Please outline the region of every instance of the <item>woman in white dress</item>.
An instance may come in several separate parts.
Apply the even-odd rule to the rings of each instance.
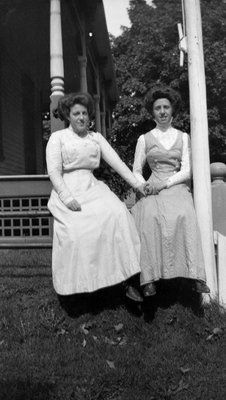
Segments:
[[[59,295],[67,295],[93,292],[99,289],[118,284],[140,273],[140,242],[133,218],[122,201],[110,190],[108,186],[94,177],[93,170],[99,167],[101,157],[123,178],[135,189],[144,195],[144,185],[138,181],[130,170],[121,160],[117,154],[101,134],[89,130],[90,121],[93,111],[93,102],[91,96],[87,93],[72,93],[61,98],[58,105],[58,115],[67,122],[68,127],[53,133],[48,142],[46,152],[48,173],[53,186],[48,205],[50,211],[54,218],[54,225],[52,259],[53,286]],[[138,299],[135,292],[135,300],[140,300],[139,292],[137,292]]]
[[[145,182],[143,175],[143,167],[147,161],[152,173],[148,180],[149,185],[146,189],[149,195],[136,203],[132,210],[140,237],[141,243],[141,283],[145,297],[156,295],[156,282],[161,279],[184,278],[192,279],[194,290],[201,293],[208,293],[209,289],[205,284],[206,279],[200,234],[198,229],[192,196],[189,183],[191,176],[190,138],[187,134],[172,127],[172,118],[177,111],[180,104],[180,95],[169,87],[165,88],[157,88],[149,92],[146,98],[146,108],[152,115],[156,124],[154,129],[139,137],[136,148],[133,170],[134,174],[141,183]]]

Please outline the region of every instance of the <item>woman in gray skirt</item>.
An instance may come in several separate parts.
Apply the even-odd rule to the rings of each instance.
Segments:
[[[188,134],[172,127],[172,120],[179,108],[181,100],[177,92],[168,87],[151,89],[146,98],[146,108],[151,113],[156,124],[154,129],[139,137],[136,148],[133,172],[136,177],[141,183],[145,182],[143,175],[143,167],[147,161],[151,170],[151,174],[148,180],[149,185],[146,189],[148,196],[140,199],[131,210],[138,230],[141,242],[141,284],[145,298],[156,294],[156,287],[155,283],[161,279],[186,278],[193,280],[193,289],[200,293],[209,293],[209,289],[206,284],[206,277],[200,235],[190,189],[191,168],[190,139]]]

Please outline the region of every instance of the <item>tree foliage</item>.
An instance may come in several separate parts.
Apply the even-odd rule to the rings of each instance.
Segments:
[[[185,131],[189,132],[190,128],[189,113],[189,94],[187,59],[186,55],[184,67],[179,67],[179,56],[177,23],[182,21],[181,0],[155,0],[154,7],[147,4],[145,0],[131,0],[128,12],[131,23],[131,28],[124,28],[122,35],[116,38],[112,38],[112,51],[115,63],[117,83],[120,95],[120,99],[114,111],[114,121],[112,135],[112,142],[126,163],[131,166],[133,161],[135,145],[138,137],[153,127],[153,123],[150,115],[143,106],[144,97],[149,89],[158,82],[169,85],[180,92],[184,106],[174,122],[174,126]],[[226,113],[225,109],[226,91],[226,4],[221,0],[201,0],[202,22],[207,95],[208,116],[210,139],[210,152],[211,162],[218,161],[226,162]],[[120,194],[124,191],[125,186],[118,182]]]

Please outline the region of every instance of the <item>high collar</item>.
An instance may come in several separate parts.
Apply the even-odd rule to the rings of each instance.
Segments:
[[[71,124],[68,126],[68,129],[74,133],[76,135],[81,138],[84,138],[88,136],[89,132],[90,131],[85,131],[87,132],[83,135],[81,135],[75,131],[74,130]]]
[[[156,124],[156,129],[157,129],[162,132],[166,132],[170,130],[171,128],[172,130],[172,126],[171,123],[167,126],[162,126],[157,123]]]

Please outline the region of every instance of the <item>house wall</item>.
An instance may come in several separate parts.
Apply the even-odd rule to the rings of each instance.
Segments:
[[[0,175],[18,175],[43,173],[44,168],[43,163],[43,148],[41,132],[41,124],[40,95],[31,79],[23,73],[15,61],[11,58],[9,53],[2,46],[1,51],[1,60],[0,96],[1,118],[0,122],[1,126],[1,140]]]
[[[1,60],[2,58],[1,67],[1,88],[0,92],[1,100],[1,118],[2,158],[0,162],[0,175],[10,174],[8,175],[17,174],[22,174],[25,172],[24,163],[23,140],[23,132],[22,128],[23,124],[22,111],[22,97],[21,76],[21,72],[16,67],[13,61],[2,47]]]
[[[51,81],[50,74],[50,0],[0,0],[0,47],[1,51],[0,66],[0,175],[29,175],[46,173],[43,137],[42,115],[50,112]],[[92,95],[100,94],[100,112],[107,110],[109,116],[112,108],[112,101],[115,102],[115,96],[109,88],[110,77],[114,75],[111,65],[107,61],[110,56],[107,44],[108,40],[103,11],[100,17],[96,10],[103,9],[101,0],[61,0],[64,76],[64,89],[65,93],[81,90],[81,66],[79,60],[79,56],[87,56],[87,76],[88,90]],[[103,91],[105,92],[106,102],[110,99],[108,111],[107,106],[103,107]],[[92,31],[96,24],[96,31],[91,37],[87,34]],[[97,41],[96,36],[98,32],[102,39]],[[104,119],[109,126],[110,117]],[[82,40],[84,31],[86,36],[86,41]]]

